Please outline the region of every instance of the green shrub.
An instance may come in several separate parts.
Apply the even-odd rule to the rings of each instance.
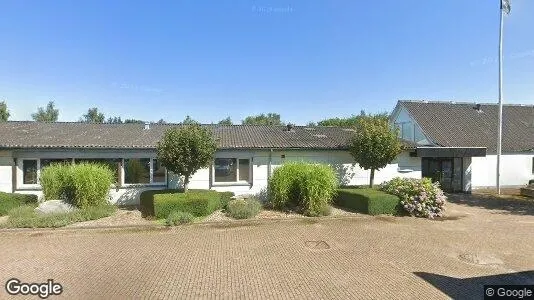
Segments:
[[[0,216],[6,215],[10,210],[16,207],[27,204],[34,205],[38,202],[38,196],[31,194],[26,194],[8,193],[0,192]]]
[[[54,164],[43,169],[41,173],[41,183],[45,199],[48,200],[60,199],[72,204],[80,208],[85,208],[93,206],[100,206],[106,204],[108,200],[109,190],[114,180],[114,174],[109,168],[100,164],[82,163],[77,165],[59,164]]]
[[[337,185],[337,178],[334,170],[329,165],[315,164],[310,164],[302,162],[291,162],[283,165],[275,169],[269,181],[268,190],[269,200],[272,207],[276,209],[297,208],[307,215],[312,216],[322,215],[327,209],[336,193]]]
[[[154,215],[158,218],[165,218],[173,211],[181,211],[190,213],[197,217],[202,216],[206,216],[212,213],[220,207],[220,195],[215,191],[197,191],[191,190],[186,193],[178,193],[156,194],[154,196]]]
[[[381,186],[381,190],[391,194],[396,195],[401,199],[401,205],[410,215],[418,217],[433,218],[437,216],[442,216],[446,199],[446,197],[440,188],[438,182],[434,183],[428,178],[419,179],[407,178],[401,178],[397,177],[388,182],[383,183]]]
[[[339,189],[334,203],[338,206],[362,213],[373,215],[385,214],[398,215],[402,214],[402,210],[399,197],[375,189],[365,188],[359,189]]]
[[[98,219],[112,215],[116,211],[116,207],[112,205],[108,204],[104,205],[86,208],[64,213],[46,214],[35,213],[34,206],[28,205],[23,205],[12,209],[8,212],[9,217],[7,221],[0,226],[10,228],[43,228],[52,227],[52,228],[65,226],[73,223]]]
[[[194,220],[194,216],[191,213],[179,211],[172,211],[168,216],[166,220],[166,224],[169,226],[174,226],[182,224],[190,223]]]
[[[221,204],[221,208],[226,209],[229,201],[233,200],[231,199],[236,195],[232,192],[220,192]]]
[[[150,217],[155,215],[154,212],[154,196],[157,194],[164,194],[175,193],[179,192],[175,189],[167,189],[163,190],[148,190],[141,192],[140,197],[140,208],[141,212],[144,217]]]
[[[235,199],[228,202],[226,213],[229,216],[236,219],[244,219],[251,218],[255,216],[260,212],[262,205],[257,199],[253,198],[247,199]]]
[[[42,187],[44,198],[47,200],[71,199],[74,198],[74,190],[72,184],[71,176],[73,170],[71,166],[66,164],[53,164],[42,169],[40,176],[40,182]]]

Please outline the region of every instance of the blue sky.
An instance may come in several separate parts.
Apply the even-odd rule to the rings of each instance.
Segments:
[[[398,99],[418,99],[497,102],[497,56],[499,0],[382,0],[370,1],[356,0],[249,1],[243,0],[209,1],[205,0],[169,1],[39,1],[1,0],[0,8],[0,99],[7,101],[13,120],[30,119],[31,113],[51,100],[55,101],[62,121],[77,121],[89,107],[98,106],[106,115],[157,121],[161,119],[178,122],[188,115],[204,123],[215,122],[229,115],[236,122],[248,115],[269,112],[279,112],[285,121],[301,124],[326,118],[356,114],[362,109],[371,112],[391,111]],[[534,104],[534,0],[512,0],[512,12],[505,23],[505,102]]]

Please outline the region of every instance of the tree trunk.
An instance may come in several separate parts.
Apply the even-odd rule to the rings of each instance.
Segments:
[[[189,188],[189,180],[190,180],[189,176],[185,176],[184,181],[184,193],[187,193]]]
[[[370,188],[373,188],[374,181],[374,177],[375,169],[371,169],[370,174]]]

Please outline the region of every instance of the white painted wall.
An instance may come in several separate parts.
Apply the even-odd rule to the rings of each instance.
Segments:
[[[11,157],[11,153],[6,151],[0,151],[0,191],[2,192],[11,193],[12,191],[12,172],[13,158]]]
[[[338,174],[341,184],[346,185],[365,185],[369,183],[370,171],[361,169],[358,165],[354,164],[351,155],[345,151],[305,151],[289,150],[287,151],[273,151],[271,155],[272,159],[272,171],[285,162],[296,161],[304,161],[312,163],[323,163],[332,165]],[[239,194],[257,194],[262,192],[267,186],[268,179],[269,159],[270,151],[264,151],[239,152],[231,151],[218,151],[216,156],[222,158],[236,157],[252,157],[253,179],[251,185],[217,185],[211,181],[210,170],[206,168],[200,170],[192,176],[189,187],[192,189],[213,189],[219,191],[229,191]],[[402,152],[393,163],[386,167],[375,172],[375,185],[396,177],[421,178],[421,159],[417,157],[410,157],[408,152]],[[180,186],[180,181],[175,177],[171,177],[172,187]],[[286,158],[281,158],[283,154]]]
[[[501,156],[501,186],[521,186],[526,185],[530,179],[534,179],[534,175],[532,172],[532,159],[534,158],[534,154],[507,154]],[[497,155],[488,155],[485,157],[473,157],[471,166],[472,170],[472,184],[473,188],[495,187],[496,183],[496,171]]]
[[[368,184],[370,171],[362,169],[353,163],[351,155],[346,151],[303,151],[299,150],[277,151],[271,152],[267,150],[255,151],[218,151],[215,157],[226,158],[251,158],[252,172],[251,184],[237,185],[232,184],[222,185],[213,182],[210,168],[201,169],[192,176],[190,183],[190,189],[213,189],[219,191],[231,191],[237,194],[259,194],[266,189],[269,175],[269,162],[271,158],[271,171],[288,161],[301,161],[330,164],[336,170],[343,185],[363,185]],[[416,157],[410,157],[408,152],[404,152],[391,164],[384,168],[375,172],[375,183],[378,184],[398,176],[402,177],[421,178],[421,159]],[[110,189],[111,202],[122,205],[132,205],[139,204],[139,196],[142,191],[152,189],[164,189],[166,186],[132,186]],[[45,158],[86,157],[82,151],[75,152],[21,153],[16,155],[20,158]],[[113,153],[108,151],[100,153],[93,151],[84,153],[89,157],[95,158],[102,157],[110,158],[127,157],[148,157],[154,154],[146,152],[126,153],[117,152]],[[6,167],[6,172],[0,167],[0,178],[11,193],[11,166]],[[32,188],[18,186],[16,193],[28,193],[35,194],[42,198],[42,193],[38,186]],[[169,178],[169,188],[175,188],[181,185],[180,179],[172,175]],[[17,177],[22,177],[22,170],[19,165]]]

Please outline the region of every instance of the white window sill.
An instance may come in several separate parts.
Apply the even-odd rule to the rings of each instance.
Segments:
[[[213,187],[217,187],[234,186],[251,186],[251,184],[252,183],[243,181],[244,182],[213,182],[212,185]]]
[[[134,188],[155,187],[165,187],[167,184],[164,182],[160,183],[144,184],[124,184],[117,188],[121,189]]]
[[[17,186],[17,190],[26,190],[31,191],[42,190],[42,187],[38,184],[23,184],[25,185]]]

